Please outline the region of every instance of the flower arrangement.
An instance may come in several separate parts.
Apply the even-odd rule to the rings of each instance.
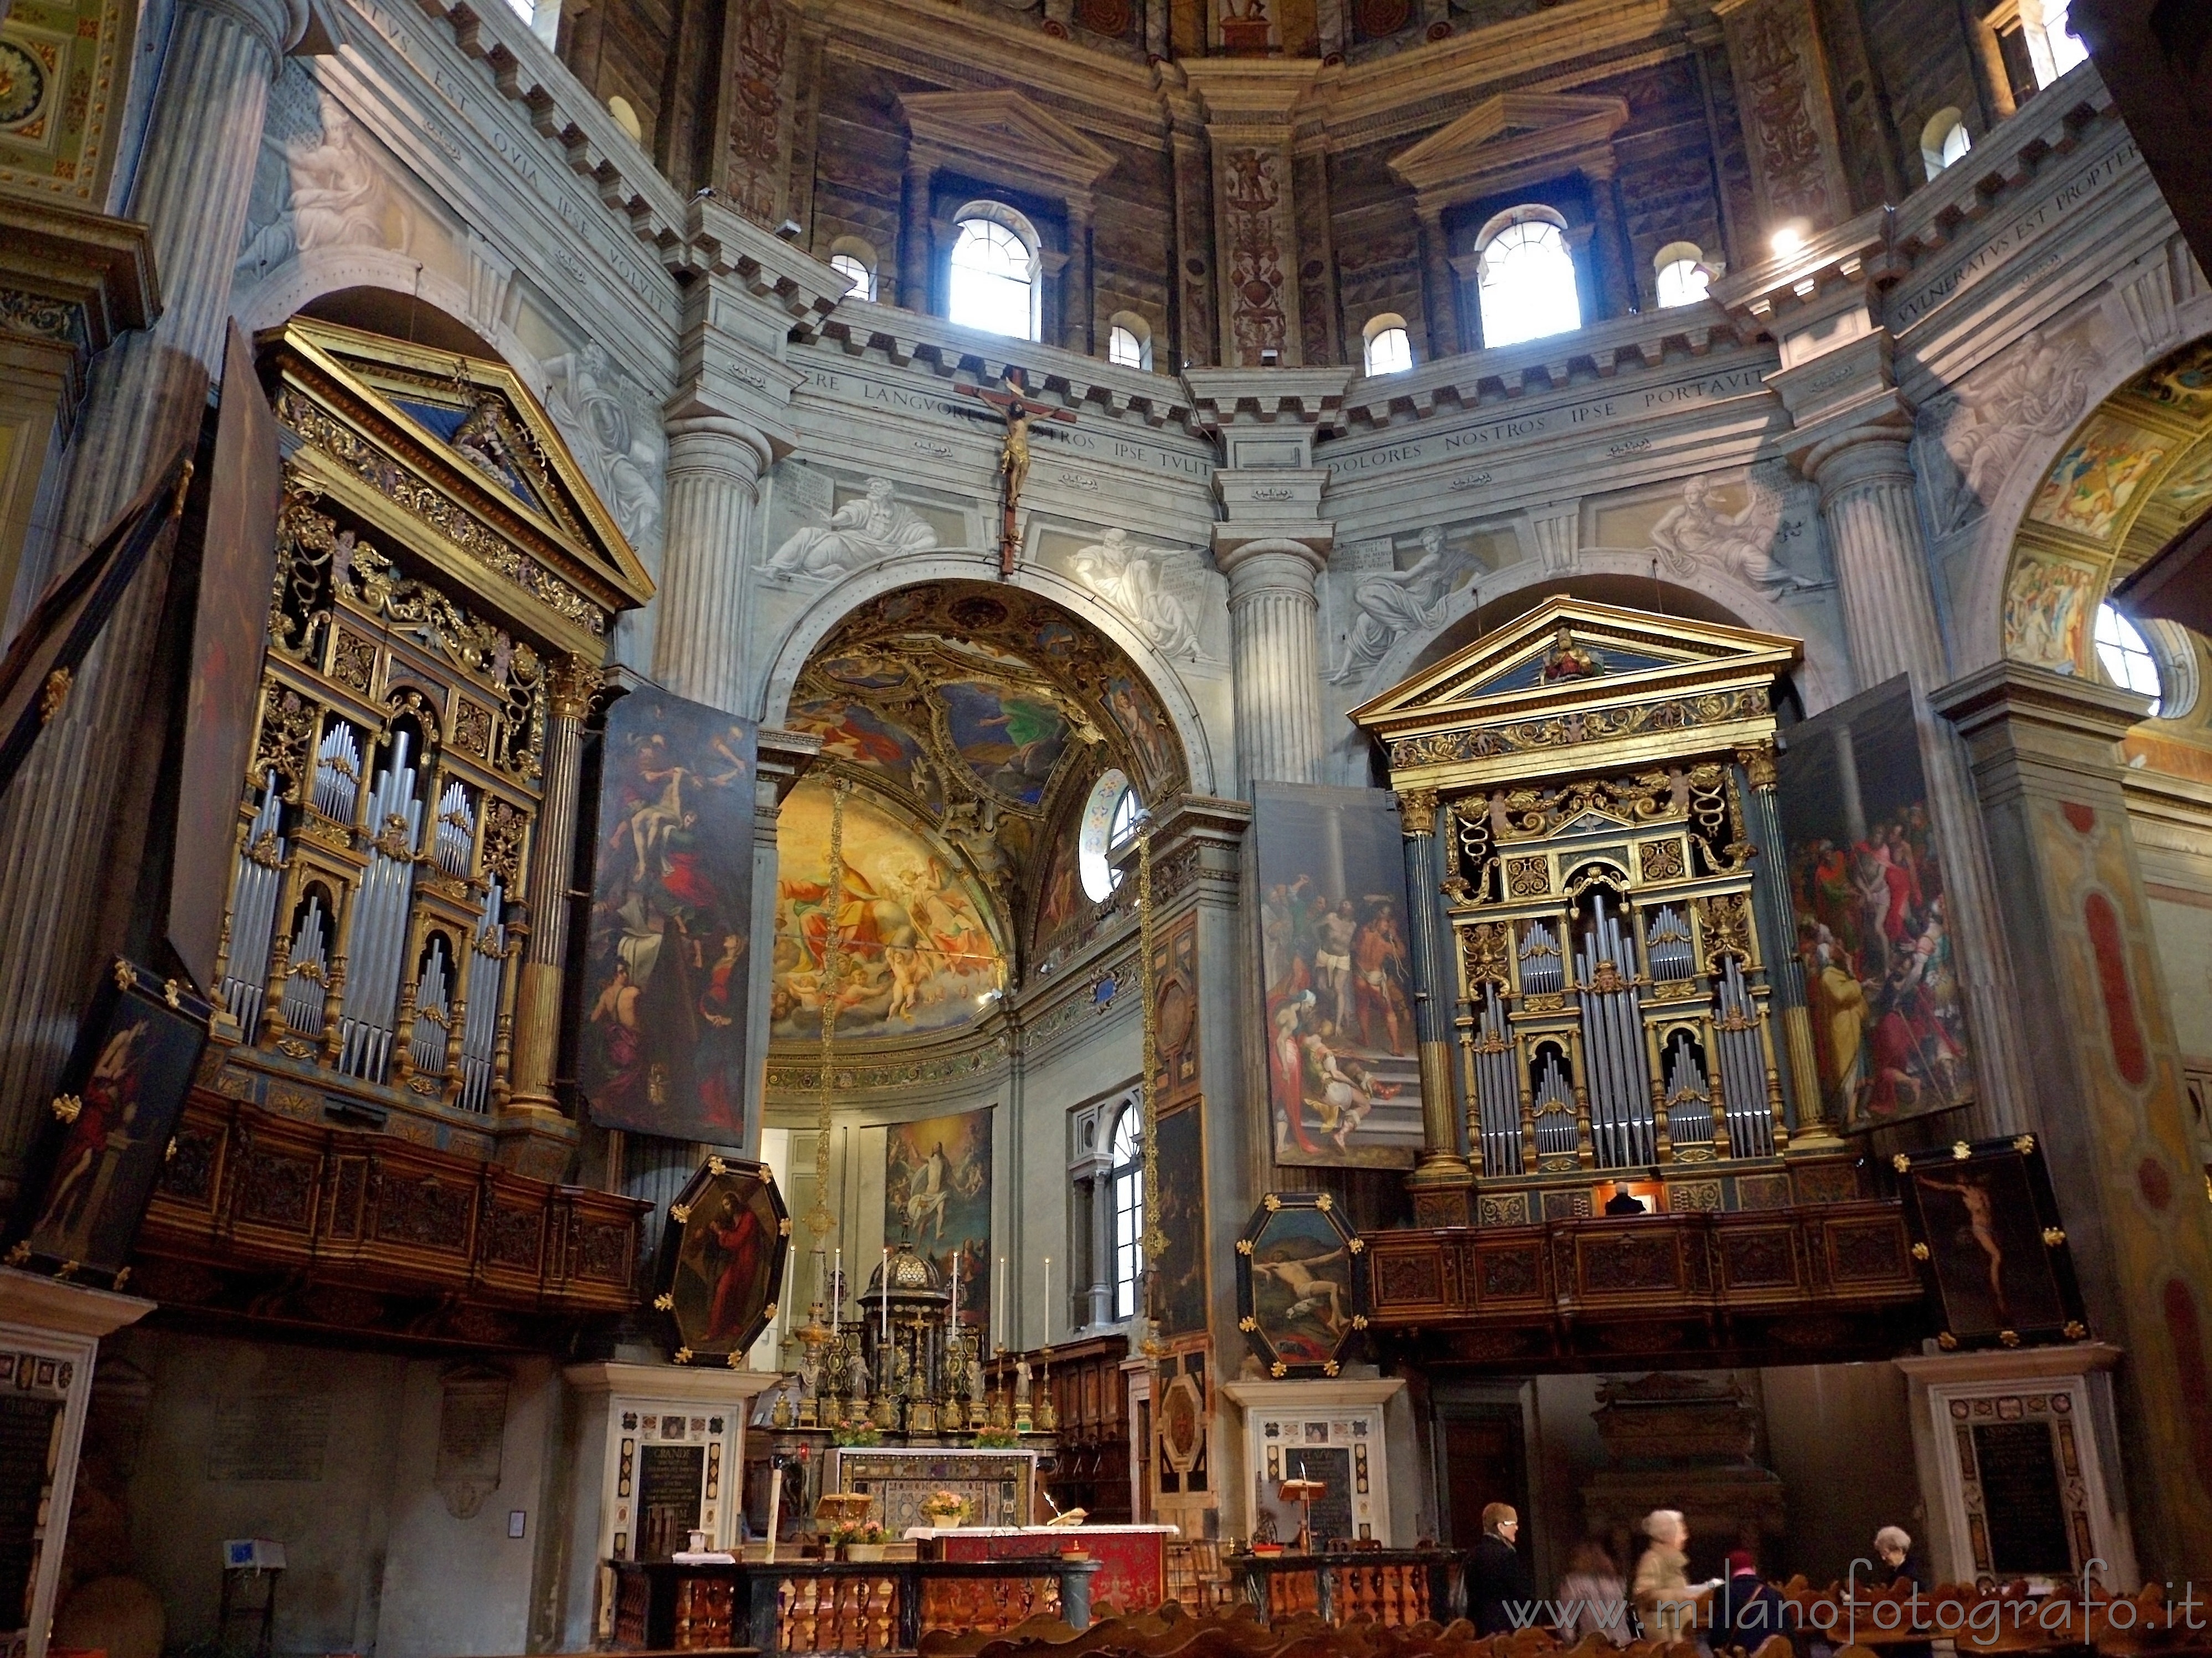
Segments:
[[[976,1431],[973,1443],[978,1448],[1014,1448],[1019,1445],[1019,1436],[1011,1428],[1000,1426],[988,1426]]]
[[[968,1499],[956,1492],[947,1490],[939,1490],[924,1497],[918,1506],[921,1514],[926,1521],[938,1527],[957,1527],[963,1524],[969,1510]]]
[[[858,1543],[863,1545],[879,1545],[889,1541],[889,1533],[881,1524],[872,1520],[835,1525],[829,1533],[828,1540],[832,1544],[840,1546]]]
[[[864,1420],[858,1423],[839,1427],[832,1432],[832,1444],[841,1448],[872,1447],[882,1444],[882,1436],[879,1430]]]

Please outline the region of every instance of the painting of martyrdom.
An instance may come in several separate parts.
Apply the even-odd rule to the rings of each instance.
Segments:
[[[1164,1337],[1200,1332],[1207,1327],[1208,1291],[1201,1102],[1195,1101],[1161,1119],[1157,1128],[1158,1212],[1160,1230],[1167,1246],[1162,1259],[1153,1264],[1152,1315]]]
[[[1777,767],[1798,950],[1804,970],[1825,1115],[1845,1129],[1862,1129],[1966,1104],[1975,1097],[1969,1037],[1948,920],[1944,865],[1931,826],[1909,687],[1901,676],[1791,729]]]
[[[1364,1314],[1363,1277],[1353,1259],[1353,1235],[1328,1193],[1266,1195],[1245,1229],[1237,1254],[1238,1313],[1249,1345],[1273,1376],[1319,1374],[1334,1376]]]
[[[2032,1135],[1935,1148],[1895,1157],[1905,1213],[1942,1346],[1948,1348],[2083,1339],[2088,1334],[2071,1259],[2041,1152]]]
[[[766,1165],[714,1157],[696,1172],[668,1211],[667,1230],[659,1259],[656,1305],[673,1321],[678,1360],[726,1360],[750,1349],[774,1316],[785,1270],[789,1229],[788,1213]]]
[[[1255,784],[1254,829],[1258,848],[1263,987],[1274,1158],[1280,1164],[1410,1168],[1421,1143],[1418,1053],[1401,838],[1392,796],[1380,791]]]
[[[992,1161],[992,1110],[988,1108],[968,1113],[889,1126],[886,1132],[884,1238],[894,1242],[903,1240],[935,1265],[950,1287],[957,1278],[961,1321],[988,1330],[990,1327]]]
[[[757,726],[647,685],[619,700],[607,715],[578,1082],[594,1120],[604,1127],[714,1144],[744,1145],[751,1134],[744,1118],[747,958],[750,938]]]
[[[2102,542],[2108,540],[2138,486],[2166,459],[2171,446],[2146,431],[2106,416],[2095,421],[2061,456],[2046,476],[2031,505],[2028,516],[2034,521]]]
[[[809,782],[794,790],[778,816],[779,869],[770,1029],[780,1038],[819,1036],[823,1005],[833,997],[841,1037],[921,1034],[965,1023],[978,1013],[978,999],[1001,987],[1002,950],[988,921],[991,902],[942,846],[856,791],[847,797],[842,813],[841,890],[833,901],[829,858],[833,801],[828,786]],[[826,984],[832,925],[837,942],[835,990]]]
[[[103,980],[48,1113],[42,1116],[20,1200],[10,1216],[7,1264],[85,1279],[101,1276],[112,1285],[125,1269],[207,1037],[210,1007],[175,986],[118,958]]]
[[[2093,586],[2098,574],[2075,562],[2026,553],[2019,557],[2008,580],[2004,608],[2005,647],[2008,656],[2060,672],[2072,673],[2087,665],[2086,638]]]

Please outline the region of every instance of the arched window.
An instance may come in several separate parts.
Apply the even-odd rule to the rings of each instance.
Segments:
[[[1708,298],[1709,285],[1714,273],[1705,261],[1703,251],[1696,243],[1680,241],[1663,246],[1654,258],[1657,304],[1663,308],[1694,303]]]
[[[1403,317],[1386,312],[1369,319],[1364,329],[1365,372],[1371,375],[1409,371],[1413,365],[1410,334]]]
[[[870,301],[877,300],[878,259],[873,247],[859,238],[840,237],[831,244],[830,267],[848,277],[853,284],[847,296]]]
[[[1118,887],[1121,873],[1111,866],[1109,855],[1127,836],[1127,825],[1133,820],[1136,796],[1123,772],[1111,768],[1100,775],[1087,800],[1079,829],[1079,875],[1085,891],[1093,902],[1103,902]]]
[[[1109,360],[1116,366],[1149,371],[1152,366],[1152,342],[1150,326],[1143,319],[1129,312],[1115,313],[1109,322]]]
[[[2093,638],[2099,662],[2106,677],[2117,686],[2151,698],[2151,717],[2159,715],[2163,703],[2163,684],[2158,658],[2140,629],[2108,601],[2099,605]]]
[[[1038,242],[1035,231],[1020,214],[999,203],[978,202],[963,208],[956,221],[957,233],[951,259],[948,316],[956,324],[1031,340],[1039,338]]]
[[[1501,214],[1485,227],[1479,246],[1479,289],[1484,343],[1488,347],[1508,345],[1578,329],[1582,324],[1573,258],[1566,243],[1565,220],[1551,209],[1524,205]]]
[[[2071,24],[2069,0],[2024,0],[2020,8],[2021,21],[2039,88],[2046,87],[2088,58],[2087,48]]]
[[[641,143],[643,137],[641,122],[635,108],[626,98],[619,94],[609,96],[607,102],[609,112],[617,124],[632,140]]]
[[[1144,1267],[1145,1197],[1139,1102],[1123,1107],[1115,1122],[1109,1150],[1112,1212],[1114,1317],[1118,1321],[1134,1317],[1137,1309],[1137,1290]]]
[[[1921,142],[1923,166],[1930,180],[1968,153],[1972,142],[1960,110],[1948,106],[1931,118],[1923,129]]]

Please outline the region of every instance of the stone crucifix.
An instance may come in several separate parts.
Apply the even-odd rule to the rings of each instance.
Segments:
[[[1006,427],[999,467],[1002,506],[1000,550],[1001,579],[1012,579],[1018,552],[1018,505],[1030,466],[1030,424],[1034,418],[1073,424],[1078,419],[1073,412],[1030,398],[1024,391],[1020,369],[1010,367],[1006,371],[1004,390],[962,386],[958,390],[987,404]]]

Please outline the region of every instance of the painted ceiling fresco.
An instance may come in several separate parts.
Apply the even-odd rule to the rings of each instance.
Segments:
[[[2005,649],[2010,657],[2063,672],[2088,674],[2097,671],[2092,634],[2098,605],[2112,585],[2156,551],[2212,504],[2212,340],[2185,348],[2135,378],[2090,413],[2043,477],[2018,533],[2004,598]]]
[[[826,901],[829,780],[850,781],[846,831],[848,865],[855,867],[854,825],[865,807],[872,888],[880,874],[896,895],[847,895],[848,934],[861,922],[888,925],[880,973],[842,992],[837,1030],[860,1040],[923,1035],[975,1018],[994,990],[1026,968],[1012,939],[1034,938],[1058,842],[1066,841],[1094,780],[1109,766],[1128,773],[1143,799],[1158,800],[1184,787],[1188,771],[1171,725],[1146,683],[1117,648],[1048,602],[1015,589],[976,583],[933,583],[885,594],[848,616],[810,659],[795,686],[785,723],[823,738],[823,759],[779,820],[779,845],[786,889],[779,909],[774,1034],[787,1040],[819,1032],[821,920],[813,917]],[[944,934],[967,941],[956,950],[917,925],[908,943],[898,920],[868,907],[888,902],[907,912],[974,918],[993,945],[987,963],[961,928]]]

